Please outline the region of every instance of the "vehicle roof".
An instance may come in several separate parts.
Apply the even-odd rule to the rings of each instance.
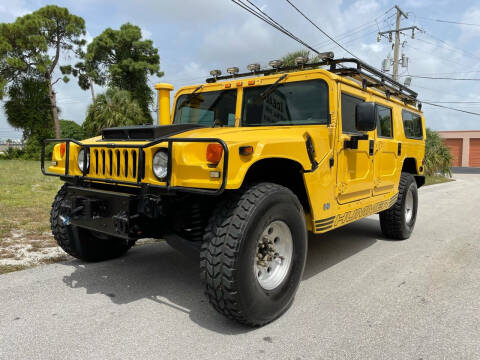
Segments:
[[[340,82],[356,88],[367,93],[380,97],[386,101],[394,103],[411,111],[423,114],[423,112],[413,105],[406,103],[394,95],[387,97],[386,93],[374,87],[369,87],[363,88],[362,83],[358,80],[352,77],[338,75],[326,69],[320,68],[315,69],[297,70],[285,72],[281,71],[264,75],[251,73],[249,76],[235,77],[221,81],[199,83],[182,87],[175,93],[175,98],[181,95],[190,93],[195,90],[200,86],[202,87],[198,92],[227,90],[273,84],[280,76],[286,73],[289,74],[285,82],[298,81],[305,81],[314,79],[318,75],[329,78],[333,81]],[[248,85],[250,81],[254,81],[254,85]],[[229,84],[228,88],[224,85]]]

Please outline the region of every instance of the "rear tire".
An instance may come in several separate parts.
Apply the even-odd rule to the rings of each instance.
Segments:
[[[50,220],[52,232],[57,243],[65,252],[74,257],[81,260],[91,262],[101,261],[116,258],[123,255],[134,245],[134,241],[128,242],[123,239],[114,237],[91,231],[72,225],[65,225],[61,217],[61,205],[67,195],[68,187],[65,183],[57,194],[52,205]]]
[[[416,182],[413,176],[409,173],[402,173],[400,180],[398,198],[394,205],[390,208],[380,213],[380,223],[382,232],[386,237],[397,240],[403,240],[409,238],[414,228],[417,216],[418,202],[418,194]]]
[[[242,191],[236,192],[222,202],[213,213],[206,230],[200,256],[201,277],[205,287],[205,293],[213,307],[220,313],[241,323],[251,326],[259,326],[267,324],[277,318],[289,308],[302,278],[307,252],[307,234],[303,209],[298,199],[289,189],[273,183],[260,183]]]

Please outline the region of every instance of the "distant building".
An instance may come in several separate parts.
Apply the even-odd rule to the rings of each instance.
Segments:
[[[437,131],[443,139],[446,145],[449,146],[453,156],[453,167],[480,167],[480,130],[470,130],[468,131]]]

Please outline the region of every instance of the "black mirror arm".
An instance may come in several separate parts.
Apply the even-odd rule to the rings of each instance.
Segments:
[[[359,135],[352,135],[349,140],[344,140],[344,149],[358,149],[358,141],[365,140],[369,140],[368,134],[363,134]]]

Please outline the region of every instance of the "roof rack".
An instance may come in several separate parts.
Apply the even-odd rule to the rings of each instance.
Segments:
[[[398,98],[406,104],[416,105],[418,94],[409,88],[403,85],[371,66],[355,58],[341,58],[337,59],[325,59],[320,62],[261,70],[245,73],[228,75],[213,77],[206,79],[206,83],[213,83],[219,80],[233,79],[255,75],[269,75],[288,71],[312,69],[321,66],[330,66],[329,71],[341,76],[350,77],[360,82],[364,89],[370,87],[378,89],[384,92],[387,98],[394,96]],[[347,67],[342,65],[345,64],[354,64],[353,67]],[[418,104],[420,109],[422,104]]]

